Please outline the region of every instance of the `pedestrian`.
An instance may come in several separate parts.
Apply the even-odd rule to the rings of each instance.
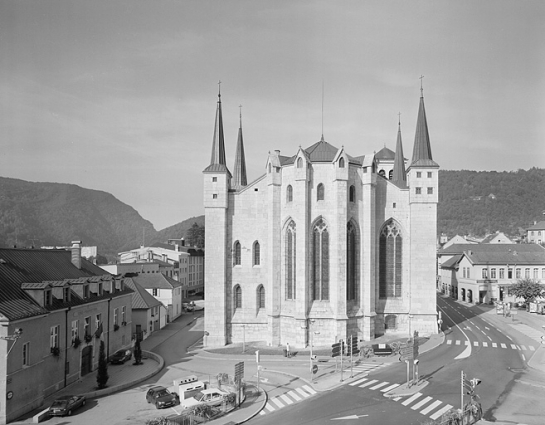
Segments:
[[[290,352],[290,346],[288,341],[286,344],[286,354],[289,359],[291,357]]]

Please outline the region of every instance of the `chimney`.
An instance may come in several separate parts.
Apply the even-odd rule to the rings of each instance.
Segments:
[[[79,269],[81,269],[81,241],[72,241],[71,254],[71,262]]]
[[[175,247],[175,251],[178,252],[179,252],[179,246],[176,242]]]

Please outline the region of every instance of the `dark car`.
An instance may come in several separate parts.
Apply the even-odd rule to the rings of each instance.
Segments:
[[[180,402],[178,394],[169,392],[169,390],[162,386],[155,386],[150,388],[146,394],[146,399],[148,403],[156,404],[154,406],[158,409],[174,406],[179,404]]]
[[[53,402],[48,411],[49,415],[54,416],[71,416],[73,411],[82,406],[86,405],[86,400],[85,396],[79,395],[69,395],[60,397]]]
[[[113,354],[110,358],[110,362],[113,364],[122,364],[126,361],[131,359],[132,358],[132,354],[131,350],[125,349],[121,349],[123,350],[119,350]]]

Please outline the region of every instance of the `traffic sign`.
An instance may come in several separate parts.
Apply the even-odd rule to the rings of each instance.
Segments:
[[[318,365],[313,365],[312,369],[312,373],[315,374],[317,373],[318,369]]]
[[[345,353],[345,345],[343,340],[340,341],[340,342],[333,344],[332,345],[332,357],[335,357]]]
[[[350,338],[348,347],[349,353],[347,354],[355,355],[359,353],[358,340],[356,336],[352,335]]]

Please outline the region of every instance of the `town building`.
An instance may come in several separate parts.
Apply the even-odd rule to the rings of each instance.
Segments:
[[[488,235],[479,243],[486,244],[515,244],[515,242],[511,240],[508,236],[506,236],[503,232],[497,231],[496,233]]]
[[[0,249],[0,401],[0,424],[4,424],[42,405],[44,399],[91,372],[97,368],[100,345],[104,342],[105,352],[107,356],[119,349],[131,346],[131,300],[133,291],[125,285],[125,279],[114,277],[80,256],[81,242],[75,241],[70,250],[34,249]]]
[[[159,314],[149,321],[149,328],[136,329],[136,334],[144,331],[151,333],[161,328],[161,323],[170,323],[182,314],[182,287],[181,283],[171,278],[160,273],[154,274],[143,274],[139,273],[131,277],[134,282],[143,288],[166,307],[166,318],[160,318]]]
[[[545,221],[541,221],[539,222],[534,222],[534,224],[526,229],[526,240],[528,243],[541,244],[545,244]]]
[[[535,244],[461,244],[449,246],[438,253],[441,260],[439,282],[439,286],[442,292],[454,298],[471,303],[492,303],[496,301],[508,301],[515,302],[514,297],[509,291],[510,286],[522,279],[531,279],[537,282],[545,283],[545,248]]]
[[[133,290],[132,303],[132,321],[131,328],[133,339],[143,340],[147,338],[157,331],[163,328],[168,323],[167,318],[168,312],[166,307],[157,299],[150,294],[147,290],[143,288],[131,278],[125,279],[126,285]]]
[[[377,158],[374,153],[354,156],[323,139],[305,149],[295,147],[287,156],[275,151],[266,156],[265,173],[250,184],[247,180],[241,118],[233,174],[226,166],[221,97],[220,93],[217,105],[211,162],[203,171],[206,232],[205,283],[205,346],[220,346],[245,340],[262,341],[273,346],[288,343],[294,347],[307,346],[312,338],[315,345],[327,345],[354,335],[369,341],[385,333],[411,334],[415,329],[423,335],[437,332],[436,301],[436,257],[438,178],[439,166],[432,158],[423,95],[420,99],[412,161],[406,169],[399,123],[392,170],[390,158]]]

